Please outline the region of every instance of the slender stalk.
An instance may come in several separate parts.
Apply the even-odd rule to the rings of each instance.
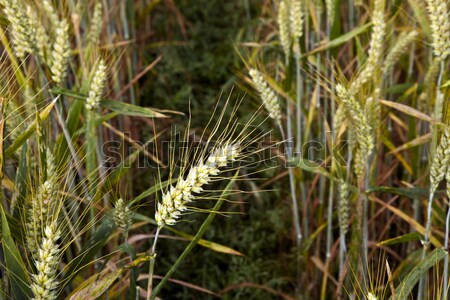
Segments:
[[[153,243],[150,254],[149,270],[148,274],[148,278],[147,295],[146,300],[150,300],[151,298],[153,287],[153,278],[154,268],[156,256],[156,247],[160,230],[161,230],[161,227],[158,227],[154,238]]]
[[[449,203],[448,207],[446,219],[445,230],[445,234],[444,249],[448,251],[447,252],[444,262],[443,289],[442,300],[446,300],[448,297],[448,292],[449,286],[448,282],[449,260],[448,246],[450,230],[450,205]],[[447,188],[449,192],[449,197],[450,195],[450,183],[447,183]],[[450,196],[449,199],[450,201]]]
[[[302,238],[301,228],[300,223],[298,207],[295,185],[295,179],[293,171],[293,168],[288,165],[288,170],[290,186],[292,203],[292,207],[293,219],[295,228],[296,244],[297,247],[300,247]],[[289,145],[286,149],[286,158],[288,162],[289,163],[292,159],[292,155],[291,148]],[[282,135],[283,140],[285,140],[285,136],[281,126],[280,124],[279,128]],[[290,139],[288,138],[288,140],[292,140]]]
[[[438,79],[436,85],[436,94],[435,109],[434,116],[436,120],[440,121],[442,117],[443,107],[444,96],[440,90],[440,85],[441,87],[445,66],[445,62],[443,59],[440,63],[440,67]]]
[[[304,120],[303,119],[302,106],[303,92],[303,78],[301,75],[301,69],[302,65],[300,57],[301,53],[300,42],[296,40],[298,49],[295,51],[296,69],[296,102],[297,142],[297,153],[300,159],[303,157],[302,152],[303,135],[302,133],[304,128],[303,125]],[[301,169],[298,169],[299,175],[299,185],[302,204],[302,211],[305,212],[306,210],[306,190],[305,185],[303,181],[303,173]],[[307,231],[308,219],[304,217],[303,222],[304,234],[307,238]]]
[[[431,221],[432,210],[432,206],[434,195],[436,188],[435,186],[430,186],[429,196],[427,210],[427,218],[425,231],[423,245],[422,258],[422,262],[425,258],[429,245],[430,241]],[[441,120],[443,95],[440,91],[440,87],[441,85],[445,66],[444,61],[441,61],[439,74],[436,87],[436,97],[434,115],[435,119]],[[427,277],[425,273],[421,278],[419,282],[418,295],[417,299],[420,300],[424,298],[424,293],[425,283]],[[437,131],[435,131],[433,135],[432,145],[432,149],[436,149],[437,141]]]
[[[368,207],[369,201],[366,191],[369,190],[370,180],[370,170],[372,157],[372,153],[368,156],[364,181],[364,194],[362,198],[363,204],[363,222],[362,226],[363,244],[362,254],[363,276],[363,287],[366,295],[368,291],[367,283],[368,285]]]
[[[426,255],[429,245],[429,239],[431,224],[432,203],[434,197],[435,189],[431,187],[430,190],[427,209],[427,218],[423,244],[422,261],[425,259]],[[426,278],[426,274],[422,276],[419,283],[418,294],[417,300],[419,300],[423,299],[424,291],[424,287]]]

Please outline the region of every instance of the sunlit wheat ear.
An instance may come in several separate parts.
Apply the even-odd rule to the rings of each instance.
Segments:
[[[373,14],[372,20],[373,26],[371,38],[369,48],[367,61],[363,69],[355,81],[352,82],[350,89],[353,94],[359,91],[362,85],[363,85],[373,78],[376,71],[380,67],[383,51],[386,26],[384,15],[383,6],[380,0],[376,0],[375,3],[375,10]]]
[[[132,224],[132,212],[129,208],[124,202],[123,199],[119,199],[116,203],[114,211],[114,219],[116,226],[120,229],[121,229],[124,234],[124,236],[128,236],[128,232]]]
[[[291,35],[290,30],[289,9],[288,5],[285,0],[283,0],[279,3],[278,12],[278,24],[279,28],[280,42],[284,52],[286,58],[290,57]]]
[[[256,89],[259,93],[265,107],[269,113],[270,117],[279,125],[281,121],[280,105],[277,96],[274,91],[270,88],[260,72],[255,69],[250,69],[249,73],[252,79],[254,85]]]
[[[57,243],[60,233],[57,228],[56,222],[44,228],[44,235],[35,260],[36,269],[37,273],[32,275],[32,280],[31,289],[35,300],[52,300],[57,298],[56,288],[58,287],[58,283],[56,279],[56,276],[60,259],[59,255],[60,251],[59,247]]]
[[[350,211],[350,192],[348,183],[344,179],[340,179],[338,183],[338,195],[339,199],[338,204],[338,210],[339,228],[341,236],[345,236],[348,231]]]
[[[238,159],[241,150],[238,144],[225,144],[216,147],[205,159],[201,158],[197,164],[189,169],[186,178],[179,178],[175,186],[170,186],[169,190],[163,194],[161,202],[157,206],[157,210],[155,214],[155,220],[160,228],[166,225],[175,225],[182,212],[187,209],[186,205],[195,199],[195,194],[200,194],[203,190],[203,186],[209,184],[213,176],[218,176],[224,167],[228,164]]]
[[[87,98],[85,107],[89,110],[95,109],[99,106],[105,85],[105,83],[107,76],[105,61],[101,59],[98,64],[91,81],[89,93]]]
[[[409,45],[416,39],[418,35],[417,31],[413,30],[412,32],[406,33],[402,32],[398,38],[396,42],[386,57],[383,63],[383,73],[385,74],[390,73],[392,69],[396,63],[400,58],[408,49]]]
[[[290,0],[289,19],[290,17],[290,31],[293,37],[296,38],[300,38],[303,34],[303,25],[304,19],[303,21],[304,16],[303,13],[302,0]]]
[[[101,32],[103,19],[103,7],[101,1],[98,1],[95,6],[93,16],[91,21],[90,28],[88,35],[88,41],[93,44],[97,44],[99,40],[99,37]]]
[[[4,7],[3,11],[5,15],[11,24],[11,36],[16,56],[20,59],[24,59],[28,53],[32,53],[34,42],[35,34],[34,36],[33,30],[25,9],[18,1],[14,0],[1,0],[0,2]]]
[[[432,40],[433,52],[436,57],[440,60],[445,60],[450,52],[450,25],[448,4],[446,0],[427,0],[427,8],[428,14],[430,21],[430,25],[432,33]]]
[[[430,178],[431,190],[433,194],[436,190],[440,182],[443,180],[450,162],[450,129],[446,128],[443,133],[441,137],[440,141],[435,151],[431,165],[430,172]]]
[[[58,25],[55,35],[55,41],[54,41],[52,54],[50,62],[53,81],[57,83],[61,83],[66,76],[67,66],[69,62],[71,55],[70,43],[69,34],[69,25],[64,18]]]

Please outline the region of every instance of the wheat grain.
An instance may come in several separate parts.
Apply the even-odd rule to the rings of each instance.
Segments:
[[[170,186],[167,192],[162,195],[162,202],[158,203],[155,215],[155,220],[160,228],[166,225],[172,225],[176,224],[176,220],[180,217],[181,213],[187,209],[186,205],[194,200],[194,194],[202,193],[203,189],[202,187],[210,182],[212,176],[216,176],[221,172],[221,168],[225,167],[229,163],[235,161],[238,157],[240,153],[239,145],[235,144],[226,144],[218,147],[207,157],[206,161],[200,160],[199,163],[190,169],[186,179],[180,177],[176,185],[174,186]]]

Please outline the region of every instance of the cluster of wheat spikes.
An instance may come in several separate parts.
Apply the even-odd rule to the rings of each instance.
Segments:
[[[404,1],[368,0],[289,0],[229,2],[225,5],[245,6],[249,31],[243,27],[232,41],[236,53],[217,51],[220,55],[241,56],[242,62],[233,61],[234,82],[246,92],[234,103],[233,93],[207,113],[209,121],[200,119],[190,111],[206,110],[206,102],[191,104],[182,90],[175,99],[168,99],[145,87],[157,77],[167,90],[167,71],[180,80],[178,70],[157,66],[163,59],[168,66],[181,58],[171,59],[170,46],[196,52],[198,44],[209,44],[210,40],[190,40],[192,32],[208,30],[206,25],[199,29],[177,8],[187,1],[56,1],[0,0],[0,46],[0,176],[2,187],[0,194],[0,299],[166,299],[216,297],[227,299],[448,299],[450,295],[449,265],[450,211],[450,4],[448,0]],[[205,234],[215,216],[231,212],[209,236]],[[172,24],[176,24],[184,41],[172,40]],[[183,112],[148,107],[150,102],[161,108],[184,106]],[[206,255],[192,251],[197,244],[205,248]],[[200,9],[205,11],[222,1],[212,1]],[[202,70],[202,84],[208,76]]]
[[[415,258],[415,264],[430,265],[419,273],[396,275],[403,279],[415,275],[415,280],[400,280],[397,288],[392,284],[389,294],[392,299],[405,299],[416,291],[418,299],[447,299],[449,282],[447,249],[450,224],[450,209],[446,216],[435,210],[433,199],[439,189],[440,182],[449,177],[450,141],[448,137],[449,109],[446,77],[448,68],[449,40],[449,3],[444,0],[427,1],[423,3],[414,0],[398,3],[383,0],[339,2],[324,0],[326,13],[322,1],[294,1],[280,0],[274,14],[273,23],[278,25],[280,51],[279,60],[273,63],[267,58],[275,53],[263,44],[249,56],[250,78],[270,116],[281,124],[287,135],[281,135],[295,146],[297,157],[287,154],[287,160],[298,163],[286,173],[295,175],[290,179],[294,213],[293,232],[302,224],[303,245],[297,253],[301,260],[313,254],[322,253],[323,257],[320,291],[297,291],[297,296],[310,296],[322,299],[357,297],[376,300],[380,292],[373,289],[369,265],[371,256],[375,255],[375,241],[397,237],[376,229],[384,227],[376,223],[385,208],[393,218],[401,218],[410,224],[423,224],[410,230],[419,232],[424,251],[420,259]],[[320,141],[325,152],[314,164],[320,171],[302,163],[311,157],[306,144],[312,141]],[[402,180],[410,191],[429,186],[429,202],[413,193],[408,196],[398,194],[403,185]],[[327,225],[325,237],[321,241],[310,235],[310,224],[318,223]],[[435,266],[441,280],[437,283],[427,278],[428,268],[437,264],[435,255],[445,259],[442,266]],[[315,277],[306,274],[311,267],[308,263],[302,263],[297,271],[297,282],[304,282]],[[439,220],[442,244],[436,240],[431,243],[433,216]],[[273,113],[280,108],[269,103],[285,98],[286,114],[276,118]],[[405,197],[413,199],[414,205],[404,207],[401,202],[382,204],[391,199],[401,199]],[[309,250],[312,240],[326,246],[316,252]],[[256,68],[277,74],[274,79],[260,75]],[[335,291],[330,290],[329,275],[339,283]],[[410,243],[408,251],[419,251],[421,243]],[[354,274],[359,282],[358,286],[349,283],[349,274]],[[442,245],[445,251],[436,250],[430,253],[431,244],[438,248]],[[424,135],[429,138],[413,145],[407,141],[419,141]],[[406,168],[402,170],[396,165],[388,166],[395,161]],[[424,65],[424,76],[415,76]],[[432,141],[430,152],[425,144],[428,139]],[[339,252],[333,251],[337,241],[340,245]],[[346,245],[347,233],[350,233],[350,244]],[[326,206],[328,212],[325,217],[322,212]],[[441,289],[433,289],[436,284],[441,284]],[[406,140],[397,135],[405,133]],[[339,233],[334,240],[334,234],[337,228]],[[310,212],[316,206],[318,213]],[[307,220],[295,218],[298,214]],[[422,176],[429,171],[430,177]]]
[[[193,161],[178,169],[174,163],[164,165],[163,160],[175,160],[175,152],[161,158],[142,147],[119,162],[109,163],[103,142],[124,141],[134,146],[138,143],[125,135],[123,124],[136,117],[154,121],[160,118],[168,118],[177,112],[135,105],[136,80],[132,71],[151,70],[146,66],[137,68],[135,56],[131,61],[126,45],[135,39],[130,37],[131,27],[116,20],[112,12],[127,9],[121,6],[106,7],[104,1],[91,1],[74,6],[72,1],[0,1],[5,20],[0,33],[3,51],[1,58],[1,113],[0,129],[3,147],[0,162],[1,177],[11,184],[0,193],[4,204],[0,213],[2,228],[2,274],[8,274],[0,285],[1,294],[16,299],[92,299],[107,292],[109,297],[120,299],[122,294],[129,299],[137,299],[142,295],[148,299],[156,299],[171,273],[154,289],[153,280],[158,235],[166,226],[179,224],[185,213],[202,210],[208,213],[207,224],[218,211],[225,198],[230,194],[239,175],[240,161],[248,156],[246,148],[269,132],[258,132],[259,124],[264,121],[259,110],[242,124],[238,117],[239,100],[235,106],[226,105],[211,116],[211,128],[206,127],[201,141],[204,145],[196,149],[192,144],[181,156],[179,161]],[[154,179],[146,182],[152,186],[141,194],[136,195],[127,188],[133,180],[124,164],[133,164],[142,153],[156,164],[156,170],[151,169]],[[156,228],[154,240],[148,239],[146,243],[154,245],[150,249],[129,242],[136,223],[137,208],[143,208],[146,230]],[[209,209],[191,207],[197,199],[213,200],[214,207]],[[273,117],[281,118],[275,94],[269,91],[267,105],[275,107],[279,111]],[[200,239],[208,225],[203,225],[190,245],[183,254],[188,253]],[[140,279],[142,263],[148,263],[149,276],[145,283]],[[128,286],[127,291],[113,292],[123,285],[123,280],[115,281],[123,273]],[[263,93],[268,88],[259,73]],[[153,194],[154,210],[147,200]],[[107,261],[112,263],[102,271],[102,266]],[[190,143],[188,130],[185,143]],[[170,271],[177,269],[177,261]],[[115,43],[123,46],[110,46]]]

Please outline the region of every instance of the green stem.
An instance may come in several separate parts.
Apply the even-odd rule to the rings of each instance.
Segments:
[[[148,279],[147,296],[146,300],[150,300],[152,295],[153,283],[153,278],[154,268],[156,256],[156,247],[158,239],[159,234],[162,227],[158,227],[156,232],[150,254],[149,270],[148,275]]]

